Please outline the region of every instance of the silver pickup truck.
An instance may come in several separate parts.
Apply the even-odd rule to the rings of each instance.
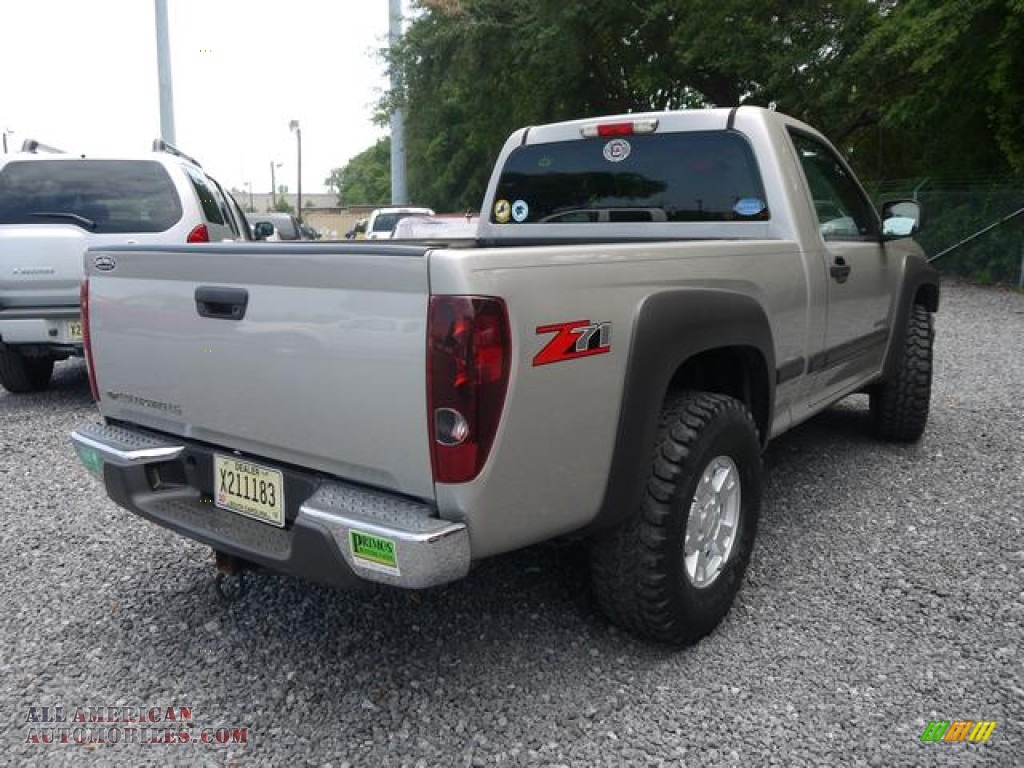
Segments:
[[[254,564],[345,587],[373,581],[417,590],[459,579],[482,558],[569,534],[591,542],[594,593],[611,620],[643,637],[679,646],[708,634],[728,611],[751,553],[762,497],[762,450],[769,440],[851,393],[868,392],[873,428],[882,439],[916,441],[926,426],[931,382],[932,315],[939,305],[939,280],[911,236],[921,218],[917,203],[897,200],[876,211],[840,154],[813,128],[776,112],[745,108],[624,115],[524,128],[508,138],[489,184],[475,240],[246,246],[109,247],[86,252],[83,316],[90,380],[103,422],[75,430],[73,445],[116,503],[149,520],[212,546],[222,564]]]

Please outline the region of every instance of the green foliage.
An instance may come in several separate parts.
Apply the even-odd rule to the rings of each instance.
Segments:
[[[284,185],[279,185],[277,192],[278,194],[272,207],[272,211],[283,213],[294,213],[294,207],[287,201],[286,196],[288,188]]]
[[[847,155],[861,176],[878,180],[938,178],[1024,178],[1024,2],[1020,0],[686,0],[651,0],[641,3],[612,0],[533,0],[521,4],[498,0],[419,0],[416,14],[391,62],[401,73],[403,86],[382,100],[380,118],[395,106],[405,112],[409,186],[413,199],[442,211],[479,207],[493,163],[508,135],[519,127],[558,120],[637,111],[746,104],[771,105],[822,130]],[[942,202],[941,219],[931,218],[932,247],[946,247],[1006,214],[975,200],[966,213]],[[981,271],[1003,274],[1015,248],[1000,242],[1001,232],[992,235],[990,251],[978,256]],[[963,254],[985,251],[980,241]]]
[[[868,185],[868,192],[876,199],[916,198],[922,203],[924,214],[922,231],[914,237],[930,256],[942,256],[934,264],[944,272],[966,276],[987,283],[1017,283],[1024,254],[1024,213],[1018,214],[1024,206],[1024,180],[974,179],[930,179],[898,180]]]
[[[853,57],[853,65],[871,71],[875,89],[864,97],[879,114],[879,126],[890,146],[876,148],[885,161],[880,163],[887,175],[980,175],[998,173],[1024,174],[1024,3],[1020,0],[901,0],[866,39]]]
[[[333,169],[324,184],[334,191],[337,196],[338,205],[387,205],[391,198],[390,159],[390,138],[384,138],[379,140],[371,147],[352,158],[345,167]]]
[[[505,138],[516,128],[534,123],[632,111],[777,102],[782,110],[816,121],[825,131],[847,133],[864,121],[865,106],[850,94],[859,92],[848,68],[851,52],[880,21],[877,6],[864,0],[842,0],[826,3],[776,0],[758,4],[737,0],[656,0],[642,4],[608,0],[539,0],[515,4],[486,0],[422,1],[422,12],[411,25],[394,63],[403,71],[404,93],[392,94],[384,106],[405,105],[410,189],[417,200],[444,210],[479,206],[491,166]]]
[[[930,254],[936,254],[961,242],[1012,213],[1011,204],[1019,209],[1024,203],[1024,185],[990,184],[959,186],[939,186],[920,198],[930,216],[923,231],[918,239]],[[1024,255],[1024,215],[1018,217],[958,247],[935,263],[944,272],[972,277],[986,283],[1017,283]]]

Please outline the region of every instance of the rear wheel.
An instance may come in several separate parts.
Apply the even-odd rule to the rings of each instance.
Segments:
[[[0,349],[0,384],[11,393],[24,393],[44,390],[50,385],[54,364],[54,359],[48,356],[38,357],[30,357],[23,354],[15,348],[3,345]]]
[[[695,642],[713,630],[729,610],[749,560],[756,531],[762,491],[762,466],[758,434],[750,413],[742,403],[727,396],[705,393],[685,393],[672,396],[663,409],[653,462],[638,513],[624,525],[592,543],[592,576],[596,597],[611,621],[644,638],[680,646]]]
[[[929,412],[932,374],[932,351],[934,334],[931,314],[925,307],[915,304],[912,309],[897,368],[891,378],[874,386],[869,393],[873,430],[876,436],[884,440],[900,442],[913,442],[920,438],[925,428]]]

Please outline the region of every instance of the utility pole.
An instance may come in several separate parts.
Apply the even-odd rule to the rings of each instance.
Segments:
[[[1024,243],[1022,243],[1021,248],[1021,264],[1018,288],[1024,291]]]
[[[157,43],[158,71],[161,137],[166,143],[176,144],[173,104],[173,89],[171,69],[167,6],[167,0],[155,0],[156,31]]]
[[[275,169],[281,166],[283,164],[272,161],[270,163],[270,167],[272,186],[270,201],[268,208],[268,211],[272,211],[276,209],[277,197],[277,189],[276,184]]]
[[[296,133],[297,139],[297,201],[297,218],[301,223],[302,219],[302,179],[301,181],[302,165],[301,136],[301,128],[298,120],[291,120],[289,124],[290,130]]]
[[[406,157],[404,133],[404,120],[401,108],[395,108],[390,119],[391,137],[391,201],[393,205],[405,205],[408,201],[406,186]],[[390,73],[390,86],[393,94],[402,91],[402,81],[401,74],[393,59],[402,33],[402,19],[401,0],[389,0],[389,44],[392,55],[392,63]]]

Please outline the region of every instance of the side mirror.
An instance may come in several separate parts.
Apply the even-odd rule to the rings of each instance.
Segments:
[[[253,229],[255,240],[265,240],[274,234],[274,227],[272,223],[264,221],[261,221],[256,223]]]
[[[921,225],[922,210],[920,204],[913,200],[898,200],[886,202],[882,204],[883,236],[896,238],[908,237],[920,231]]]

